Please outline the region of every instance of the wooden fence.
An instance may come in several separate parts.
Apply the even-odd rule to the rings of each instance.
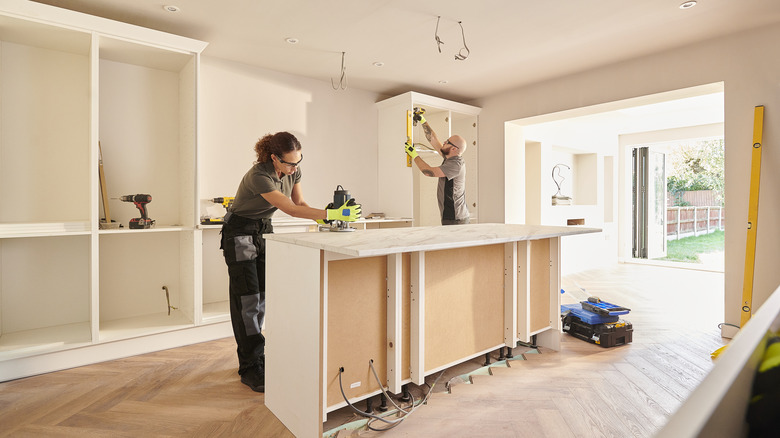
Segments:
[[[667,237],[672,236],[676,239],[689,236],[697,236],[700,234],[706,234],[716,230],[725,230],[725,224],[724,207],[716,206],[691,206],[687,207],[667,207]]]
[[[676,201],[683,201],[685,206],[713,206],[721,203],[717,198],[716,192],[711,190],[700,190],[696,191],[685,191],[674,194],[670,192],[667,197],[667,206],[670,207],[674,206]]]

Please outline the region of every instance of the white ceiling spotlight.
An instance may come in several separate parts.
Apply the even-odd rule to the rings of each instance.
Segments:
[[[448,83],[448,81],[446,80],[439,80],[438,83],[444,85]]]
[[[375,67],[380,68],[384,66],[384,62],[378,61],[371,64]]]
[[[290,44],[296,44],[300,41],[297,38],[289,37],[285,39],[286,42]]]
[[[697,5],[697,1],[691,0],[690,1],[686,1],[679,6],[680,9],[689,9]]]
[[[173,13],[180,12],[181,9],[177,6],[173,5],[164,5],[163,8],[165,11]]]

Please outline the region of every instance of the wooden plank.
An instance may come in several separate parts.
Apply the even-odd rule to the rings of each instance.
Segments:
[[[529,298],[530,306],[529,312],[530,326],[531,333],[537,332],[550,326],[550,297],[549,293],[551,285],[550,282],[550,243],[549,239],[528,241],[530,248],[529,274],[530,282]]]
[[[406,349],[402,332],[403,327],[401,302],[403,297],[402,288],[403,287],[401,254],[387,255],[387,287],[386,291],[387,327],[387,353],[386,357],[387,371],[387,387],[390,392],[397,393],[401,391],[402,370],[401,359],[402,352]]]
[[[425,266],[424,268],[426,253],[422,251],[411,253],[410,264],[410,358],[410,376],[413,383],[420,385],[425,384],[425,358],[424,354],[425,348]]]
[[[266,382],[265,405],[297,436],[321,436],[323,419],[322,348],[323,340],[317,334],[322,332],[321,251],[286,243],[267,240],[267,252],[275,256],[267,258],[266,299]],[[294,260],[300,268],[295,276],[280,275],[288,271],[290,260]],[[300,356],[301,352],[307,352],[306,360],[291,360]]]
[[[410,348],[411,344],[411,253],[404,253],[402,257],[402,319],[403,323],[402,332],[403,339],[402,360],[402,378],[406,380],[411,378],[411,352]]]
[[[504,310],[504,244],[426,252],[425,264],[425,372],[446,364],[451,363],[502,343],[504,326],[503,320]]]
[[[326,406],[331,407],[344,402],[339,383],[339,368],[344,367],[342,380],[344,392],[350,400],[380,390],[368,362],[372,359],[374,368],[380,378],[387,375],[386,361],[387,329],[387,303],[386,296],[387,258],[384,256],[374,257],[328,261],[328,267],[327,356],[326,372],[325,376],[327,387]]]
[[[402,381],[410,379],[410,305],[411,301],[410,286],[410,253],[388,255],[387,315],[388,327],[388,348],[387,363],[393,365],[388,367],[388,390],[393,393],[400,393]]]

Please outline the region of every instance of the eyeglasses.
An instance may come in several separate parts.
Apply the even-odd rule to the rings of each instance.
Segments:
[[[277,160],[278,158],[279,162],[293,167],[297,167],[302,161],[303,160],[303,156],[301,153],[301,158],[298,162],[294,163],[289,162],[285,161],[280,157],[277,154]]]
[[[452,145],[451,146],[456,148],[459,149],[459,147],[457,146],[449,140],[446,140],[443,144],[445,147],[448,144]]]

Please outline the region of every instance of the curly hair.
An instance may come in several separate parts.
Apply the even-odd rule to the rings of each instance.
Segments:
[[[292,134],[288,132],[278,132],[274,134],[267,134],[258,140],[254,147],[257,157],[256,163],[265,163],[271,161],[271,154],[276,155],[280,157],[284,154],[292,151],[301,150],[302,147],[298,139]]]

